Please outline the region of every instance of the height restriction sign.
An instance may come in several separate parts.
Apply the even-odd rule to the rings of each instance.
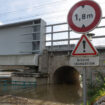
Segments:
[[[98,24],[101,18],[101,10],[99,5],[95,2],[90,0],[85,0],[87,1],[81,1],[75,4],[71,9],[68,14],[67,20],[69,25],[71,29],[79,33],[86,33],[94,29]]]

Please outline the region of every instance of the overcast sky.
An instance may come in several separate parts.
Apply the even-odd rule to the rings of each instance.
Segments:
[[[27,20],[40,18],[44,19],[47,23],[48,24],[52,24],[56,23],[67,22],[67,16],[68,12],[73,5],[78,2],[80,1],[78,0],[0,0],[0,24],[5,24],[17,22]],[[105,7],[105,0],[93,0],[95,1],[99,4],[102,9],[102,16],[105,16],[105,11],[104,13]],[[105,34],[105,33],[101,33],[105,31],[101,30],[98,29],[98,30],[92,32],[95,32],[95,34],[99,34],[101,35]],[[105,19],[99,24],[101,25],[105,24]],[[100,42],[102,42],[102,38],[101,40],[100,38]],[[105,39],[103,39],[104,42],[105,40]],[[96,43],[97,45],[97,42]]]
[[[65,15],[67,12],[67,1],[65,0],[0,0],[0,19],[1,23],[9,23],[19,21],[32,19],[43,18],[44,20],[49,22],[50,24],[52,20],[54,23],[56,19],[55,18],[59,16],[60,17],[56,20],[59,20],[64,19],[61,21],[65,21],[66,15]]]
[[[3,23],[9,23],[19,21],[32,19],[43,18],[48,23],[65,22],[67,17],[68,11],[70,10],[71,6],[72,6],[77,2],[80,0],[0,0],[0,22]],[[100,3],[100,5],[102,9],[103,10],[104,10],[105,6],[105,0],[95,0],[99,5]],[[105,13],[103,12],[103,16],[105,16]]]

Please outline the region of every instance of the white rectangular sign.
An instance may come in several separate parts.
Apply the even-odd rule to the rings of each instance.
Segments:
[[[71,57],[70,60],[70,65],[73,66],[98,66],[99,64],[99,56],[81,56],[77,57],[78,56],[75,57]]]

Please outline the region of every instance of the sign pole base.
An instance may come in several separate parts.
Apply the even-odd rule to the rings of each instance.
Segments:
[[[84,105],[87,105],[87,99],[86,92],[87,94],[86,87],[86,67],[84,67],[83,70],[83,101]]]

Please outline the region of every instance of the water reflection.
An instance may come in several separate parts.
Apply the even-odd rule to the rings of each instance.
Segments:
[[[35,99],[47,101],[58,102],[67,104],[74,103],[79,103],[81,101],[82,97],[81,94],[82,96],[82,89],[77,85],[67,85],[64,84],[60,85],[47,85],[37,86],[36,88],[27,90],[23,90],[19,92],[19,91],[15,93],[14,94],[14,95],[19,96],[30,98]]]

